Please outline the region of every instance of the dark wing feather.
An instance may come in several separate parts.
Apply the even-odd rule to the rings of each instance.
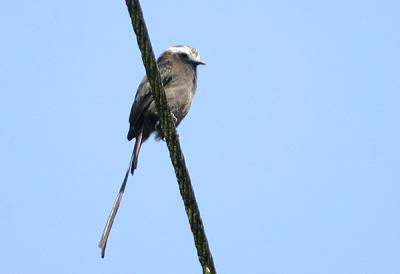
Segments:
[[[144,77],[138,88],[135,98],[135,99],[132,105],[130,114],[129,119],[130,125],[131,127],[135,125],[141,116],[144,111],[152,101],[152,98],[150,85],[147,79],[147,77]]]
[[[150,84],[146,76],[145,76],[141,82],[138,88],[133,105],[132,104],[130,115],[129,117],[130,127],[128,134],[128,141],[134,138],[137,130],[141,128],[141,120],[142,116],[145,112],[153,100]],[[170,81],[172,77],[171,70],[171,64],[166,60],[159,60],[159,64],[158,64],[161,76],[161,80],[165,88]]]

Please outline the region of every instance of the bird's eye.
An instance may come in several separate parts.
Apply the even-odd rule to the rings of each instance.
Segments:
[[[187,59],[189,56],[187,53],[181,53],[181,57]]]

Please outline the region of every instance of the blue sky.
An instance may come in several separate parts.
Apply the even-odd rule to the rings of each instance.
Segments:
[[[156,56],[171,45],[189,44],[197,48],[208,65],[199,68],[198,89],[191,111],[179,128],[181,142],[213,254],[218,273],[284,274],[289,273],[378,274],[400,273],[400,144],[400,36],[399,1],[253,1],[141,1]],[[5,1],[0,10],[0,110],[0,175],[2,224],[0,253],[2,273],[201,273],[193,241],[165,143],[150,139],[144,144],[135,176],[130,178],[125,196],[110,238],[105,259],[100,259],[97,243],[127,166],[133,145],[126,140],[130,107],[144,70],[124,1],[24,1]]]

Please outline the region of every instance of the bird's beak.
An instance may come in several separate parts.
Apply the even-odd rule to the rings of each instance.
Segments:
[[[200,57],[195,58],[191,57],[193,58],[190,58],[190,61],[197,65],[205,65],[206,63],[201,60]]]
[[[197,65],[206,65],[206,63],[199,59],[194,61]]]

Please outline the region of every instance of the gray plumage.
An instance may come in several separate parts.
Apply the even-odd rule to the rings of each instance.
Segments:
[[[201,60],[197,50],[188,46],[176,46],[168,49],[158,58],[157,62],[167,98],[168,105],[173,116],[176,120],[176,127],[181,121],[189,111],[196,88],[197,76],[197,65],[204,64]],[[155,102],[152,97],[151,88],[146,75],[138,87],[137,93],[131,111],[129,119],[130,125],[127,137],[129,141],[134,138],[136,139],[131,168],[132,175],[136,168],[141,145],[154,131],[157,131],[157,138],[162,138],[162,132],[156,126],[159,119],[156,108]]]
[[[177,126],[187,114],[189,110],[196,90],[197,80],[197,65],[204,64],[201,59],[196,49],[189,46],[180,45],[168,48],[158,59],[157,62],[165,92],[169,108]],[[101,256],[104,257],[108,237],[121,200],[124,192],[128,177],[129,171],[133,174],[137,166],[138,158],[142,143],[149,138],[152,133],[156,132],[156,138],[159,139],[163,137],[159,125],[158,127],[159,118],[154,100],[153,99],[150,85],[146,76],[139,85],[130,113],[129,120],[130,125],[127,137],[129,141],[135,138],[135,143],[130,163],[123,182],[108,219],[99,244],[101,251]]]

